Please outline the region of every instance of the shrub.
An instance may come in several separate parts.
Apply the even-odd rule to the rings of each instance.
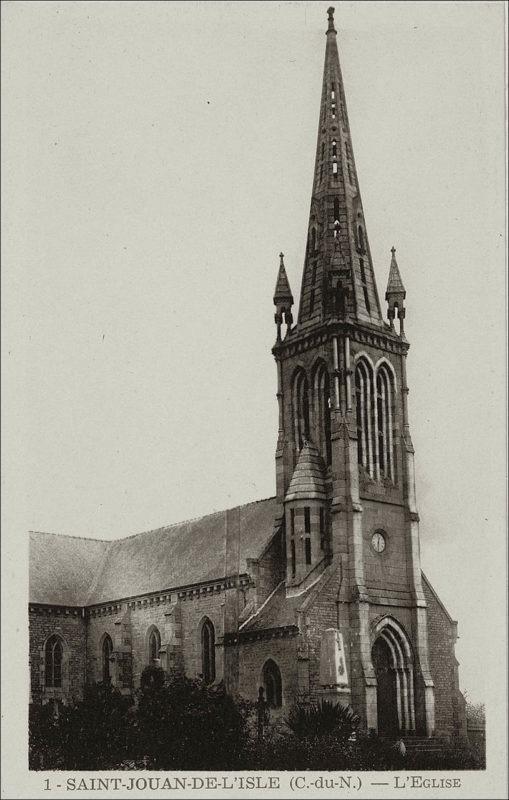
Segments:
[[[136,717],[138,757],[147,757],[147,766],[157,769],[180,769],[233,768],[237,765],[246,735],[246,719],[241,710],[227,693],[222,683],[212,687],[206,686],[202,680],[193,680],[181,677],[168,682],[161,682],[155,674],[148,680],[142,679],[138,700],[138,708]]]
[[[58,705],[58,714],[52,704],[31,707],[29,728],[30,736],[29,761],[31,769],[101,769],[109,767],[127,756],[132,746],[129,721],[132,698],[123,696],[108,684],[97,684],[86,688],[83,700],[72,705]]]

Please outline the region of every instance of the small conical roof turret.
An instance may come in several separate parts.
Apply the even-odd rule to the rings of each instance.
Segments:
[[[305,440],[284,501],[317,499],[318,500],[326,500],[326,495],[323,462],[317,449],[312,442]]]
[[[284,255],[282,252],[279,254],[280,262],[273,301],[276,306],[283,303],[293,305],[294,302],[287,275],[284,263]]]
[[[391,249],[392,256],[390,266],[389,275],[386,293],[386,299],[389,300],[389,295],[398,294],[402,294],[405,298],[406,292],[401,277],[395,254],[396,250],[394,246]]]
[[[277,328],[277,341],[281,342],[281,326],[283,322],[283,316],[289,333],[293,320],[291,309],[294,302],[284,264],[284,255],[281,251],[280,256],[280,262],[273,301],[276,307],[275,320]]]
[[[394,245],[391,249],[392,256],[390,266],[388,282],[385,297],[388,304],[388,310],[387,315],[392,329],[394,329],[394,321],[396,314],[396,308],[398,313],[398,318],[400,322],[400,335],[404,336],[404,325],[405,311],[404,302],[406,295],[406,291],[402,281],[401,276],[395,255],[396,251]]]

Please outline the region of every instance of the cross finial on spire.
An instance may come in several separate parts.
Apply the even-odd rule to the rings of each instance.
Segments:
[[[279,255],[280,259],[280,266],[284,267],[284,253],[282,252],[281,251]]]
[[[336,32],[334,26],[334,12],[335,10],[333,6],[329,7],[327,12],[328,16],[328,32],[331,31]]]
[[[391,252],[394,257],[396,250],[396,249],[393,245],[391,248]]]

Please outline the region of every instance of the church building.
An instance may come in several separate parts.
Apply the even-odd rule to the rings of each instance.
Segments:
[[[352,705],[365,729],[396,736],[457,736],[464,730],[464,702],[459,689],[455,647],[457,627],[421,570],[418,513],[415,494],[414,455],[408,416],[406,362],[409,345],[405,335],[405,290],[393,246],[383,304],[376,285],[357,174],[334,23],[334,8],[329,8],[316,156],[298,314],[293,318],[294,299],[281,253],[274,298],[276,335],[272,353],[276,363],[279,418],[275,456],[275,497],[109,542],[36,532],[31,533],[29,606],[31,702],[69,702],[82,696],[86,684],[108,680],[126,694],[136,689],[145,666],[157,663],[170,675],[202,676],[208,684],[223,681],[228,691],[255,701],[261,685],[275,714],[285,714],[294,701],[326,698]]]

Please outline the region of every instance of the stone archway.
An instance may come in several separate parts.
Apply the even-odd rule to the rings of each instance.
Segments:
[[[401,734],[410,734],[415,732],[415,711],[414,668],[412,650],[409,640],[402,626],[393,618],[385,617],[376,625],[372,653],[372,658],[377,680],[377,723],[378,731],[381,735],[394,736]]]

